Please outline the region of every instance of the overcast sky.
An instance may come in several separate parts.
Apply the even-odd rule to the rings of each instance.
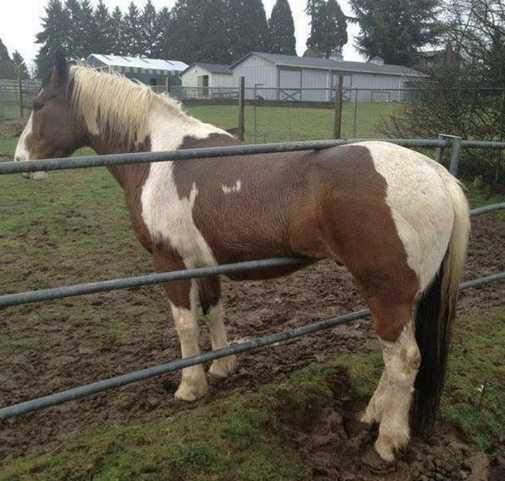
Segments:
[[[41,30],[40,18],[44,15],[44,10],[47,0],[2,0],[2,13],[0,17],[0,37],[7,47],[11,56],[14,50],[19,50],[29,65],[32,62],[37,52],[39,46],[35,44],[35,34]],[[297,54],[302,55],[305,49],[305,43],[309,33],[309,20],[304,11],[306,0],[289,0],[294,15],[297,41]],[[354,36],[357,32],[357,27],[349,24],[348,31],[350,39],[344,50],[344,60],[361,60],[360,56],[352,46]],[[106,5],[111,9],[118,5],[125,12],[131,0],[105,0]],[[175,4],[176,0],[152,0],[157,9],[167,6],[170,8]],[[276,0],[263,0],[268,17]],[[340,4],[346,15],[351,13],[347,0],[340,0]],[[135,2],[139,7],[145,5],[145,0],[136,0]],[[91,2],[96,5],[97,0]]]

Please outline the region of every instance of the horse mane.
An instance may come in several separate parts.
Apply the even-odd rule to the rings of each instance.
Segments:
[[[76,65],[71,68],[70,99],[73,111],[84,121],[90,133],[105,136],[105,140],[125,140],[129,146],[135,146],[144,142],[149,133],[149,117],[154,107],[165,109],[173,115],[188,117],[179,103],[166,95],[156,94],[150,87],[130,80],[119,73],[105,72],[98,71],[84,65]]]

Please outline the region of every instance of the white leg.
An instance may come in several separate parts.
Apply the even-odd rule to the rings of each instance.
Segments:
[[[390,462],[394,460],[394,451],[407,445],[410,437],[409,420],[409,414],[414,389],[413,385],[420,365],[420,352],[416,342],[412,320],[405,327],[398,339],[394,343],[382,342],[385,367],[385,376],[386,386],[382,398],[382,417],[379,430],[379,435],[374,447],[383,460]]]
[[[228,343],[224,323],[224,308],[221,300],[218,304],[210,309],[207,320],[209,328],[212,347],[213,350],[218,350],[227,347]],[[223,378],[227,377],[236,368],[236,356],[233,355],[213,361],[209,371],[210,374],[216,377]]]
[[[384,399],[387,390],[386,389],[388,384],[387,377],[386,369],[384,369],[378,385],[364,413],[361,418],[361,422],[368,424],[379,423],[382,418]]]
[[[193,356],[200,354],[199,339],[199,328],[196,313],[196,307],[190,310],[176,307],[172,305],[172,311],[176,327],[180,342],[182,355],[183,358]],[[208,391],[208,386],[205,372],[202,365],[198,365],[183,369],[182,374],[182,379],[178,389],[175,394],[175,398],[186,401],[193,401],[205,396]]]

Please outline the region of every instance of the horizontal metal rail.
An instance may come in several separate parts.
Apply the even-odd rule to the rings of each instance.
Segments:
[[[463,148],[486,149],[505,149],[505,142],[489,141],[466,140],[461,141],[461,145]]]
[[[339,139],[335,140],[265,144],[257,145],[244,145],[180,150],[164,152],[150,152],[84,156],[54,159],[37,160],[18,162],[12,161],[0,163],[0,175],[33,172],[88,168],[157,162],[196,159],[204,159],[216,157],[280,153],[300,151],[321,150],[337,146],[371,139]],[[408,147],[444,148],[450,145],[450,141],[437,139],[379,139]]]
[[[252,271],[269,268],[309,264],[315,260],[304,258],[274,258],[270,259],[259,260],[215,266],[162,273],[155,273],[132,277],[115,279],[98,282],[86,283],[48,289],[10,294],[0,296],[0,308],[54,300],[115,290],[135,288],[189,279],[229,274],[239,272]],[[505,203],[499,203],[475,209],[470,212],[473,217],[505,208]]]
[[[214,351],[129,373],[46,396],[17,404],[0,409],[0,420],[18,416],[102,392],[115,388],[156,377],[188,367],[198,365],[228,356],[256,350],[260,348],[286,341],[365,318],[370,315],[370,311],[366,309],[347,314],[331,319],[319,321],[306,326],[289,330],[231,345],[226,348]],[[505,280],[505,272],[462,283],[461,290],[477,287],[489,283]]]
[[[116,290],[140,287],[196,278],[251,271],[275,267],[291,266],[307,264],[312,261],[301,258],[274,258],[267,259],[184,270],[149,274],[133,277],[113,279],[100,282],[87,283],[48,289],[5,295],[0,296],[0,308],[46,301]]]

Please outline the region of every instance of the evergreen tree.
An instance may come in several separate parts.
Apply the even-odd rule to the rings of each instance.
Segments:
[[[92,53],[96,53],[96,49],[100,48],[102,38],[100,36],[93,8],[89,0],[81,0],[81,8],[80,25],[82,42],[80,46],[81,49],[79,58],[87,58]]]
[[[227,22],[228,43],[231,57],[234,61],[253,51],[271,51],[267,20],[262,0],[227,0],[227,14],[226,18]]]
[[[362,31],[358,36],[356,45],[361,53],[370,59],[376,56],[382,57],[386,63],[411,66],[415,64],[418,50],[424,46],[436,44],[442,31],[442,26],[438,18],[440,7],[440,0],[419,0],[414,2],[410,0],[350,0],[351,6]]]
[[[84,40],[85,34],[83,24],[83,14],[80,1],[78,0],[66,0],[65,4],[64,13],[68,25],[66,34],[67,46],[67,54],[74,58],[82,58],[84,54]]]
[[[10,57],[7,47],[3,43],[0,38],[0,79],[16,79],[17,77],[16,67],[14,62]]]
[[[291,9],[288,0],[277,0],[269,20],[269,33],[271,43],[270,48],[271,53],[277,53],[289,55],[296,55],[296,43],[294,23]]]
[[[227,46],[227,38],[226,34],[227,26],[225,22],[226,6],[224,0],[178,0],[173,10],[168,35],[164,36],[163,44],[168,46],[172,57],[190,63],[201,61],[221,63],[228,63],[231,59],[229,50]]]
[[[131,56],[144,56],[146,53],[144,49],[144,39],[142,25],[141,13],[133,1],[129,5],[127,14],[123,18],[124,30],[125,38],[127,42],[127,53]]]
[[[123,15],[119,7],[116,7],[113,12],[111,18],[111,29],[112,33],[111,42],[111,48],[110,53],[117,55],[128,55],[128,43],[125,28],[125,24],[123,20]]]
[[[17,51],[16,50],[13,54],[12,58],[13,64],[14,64],[16,68],[16,72],[18,76],[20,75],[23,80],[31,78],[30,77],[25,61],[21,54]]]
[[[55,52],[60,49],[68,50],[69,44],[69,34],[70,26],[68,17],[65,13],[63,6],[60,0],[49,0],[48,4],[45,10],[45,17],[42,18],[42,31],[36,35],[36,43],[42,45],[36,57],[36,64],[37,74],[39,78],[46,79],[50,72],[52,67]]]
[[[103,2],[103,0],[99,0],[97,7],[94,14],[97,36],[93,46],[93,53],[104,54],[109,54],[113,52],[114,38],[114,33],[113,22],[108,9]]]
[[[326,8],[327,12],[325,36],[326,42],[326,56],[328,57],[333,53],[343,54],[342,53],[343,48],[348,41],[347,28],[347,19],[336,0],[328,0]]]
[[[310,56],[323,56],[320,46],[322,43],[322,34],[324,30],[324,19],[326,12],[326,0],[307,0],[306,12],[310,18],[311,26],[311,32],[306,44],[307,44],[308,50],[305,55]]]
[[[348,39],[347,32],[347,20],[336,0],[308,0],[306,11],[311,18],[311,33],[307,43],[308,50],[306,56],[323,56],[328,58],[333,54],[341,52]]]
[[[168,59],[172,57],[173,47],[171,35],[172,25],[172,15],[170,10],[165,6],[157,15],[156,24],[156,29],[159,36],[159,40],[154,52],[155,58],[161,58]]]
[[[150,0],[148,0],[146,4],[141,18],[142,28],[142,46],[145,56],[154,57],[154,54],[159,51],[160,31],[158,30],[157,15],[155,8]]]

